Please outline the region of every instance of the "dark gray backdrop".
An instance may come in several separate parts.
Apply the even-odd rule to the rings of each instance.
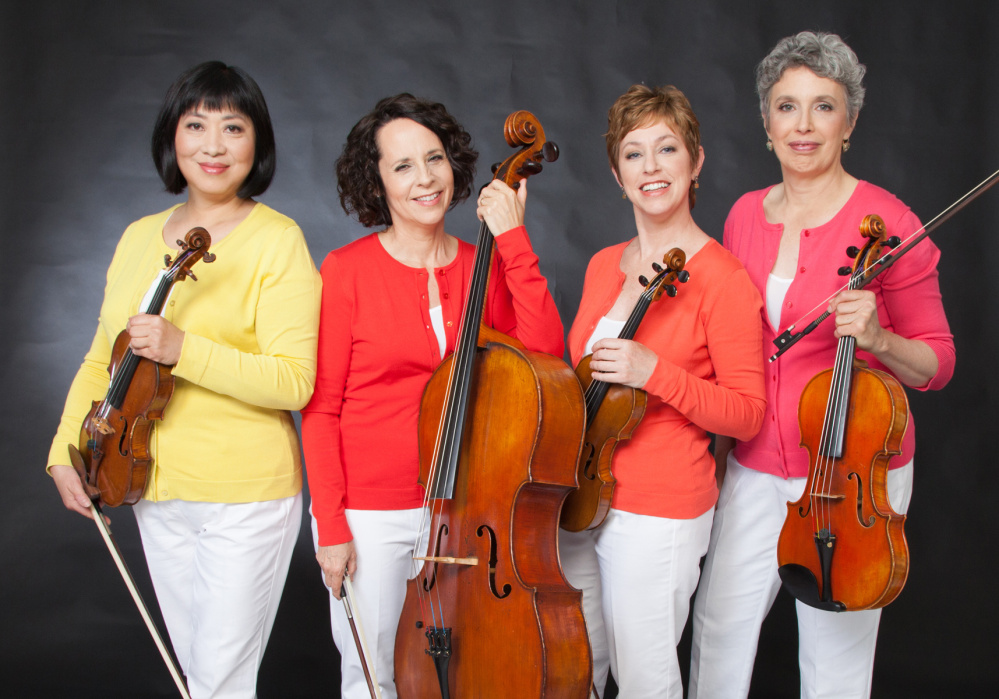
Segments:
[[[912,3],[906,0],[825,3],[625,2],[295,2],[38,2],[0,4],[0,148],[4,267],[0,280],[0,391],[4,472],[13,478],[0,522],[0,678],[6,697],[174,696],[171,682],[93,526],[65,511],[42,468],[66,391],[94,330],[106,268],[121,231],[131,221],[177,201],[163,192],[147,152],[152,121],[166,88],[180,70],[215,57],[244,67],[258,80],[270,104],[280,153],[277,178],[262,200],[301,223],[318,265],[327,251],[365,233],[337,207],[331,166],[350,126],[381,97],[404,90],[443,101],[476,138],[483,182],[490,164],[509,155],[500,133],[505,114],[524,107],[536,112],[563,155],[532,183],[527,224],[567,326],[575,313],[587,259],[599,248],[633,235],[633,220],[609,174],[602,137],[608,105],[632,83],[675,84],[687,93],[701,121],[706,158],[695,216],[704,229],[718,237],[728,208],[742,192],[776,182],[780,173],[765,144],[753,88],[753,68],[779,38],[805,28],[839,32],[869,67],[868,98],[844,164],[851,173],[892,190],[926,220],[998,167],[999,5],[989,2]],[[958,348],[957,373],[943,393],[909,396],[920,430],[916,487],[907,528],[912,558],[910,583],[883,617],[873,694],[879,697],[974,696],[995,688],[999,674],[993,655],[995,542],[988,519],[997,490],[992,462],[995,415],[998,286],[992,273],[999,188],[965,211],[934,238],[943,250],[941,285]],[[260,697],[338,696],[337,662],[307,526],[303,528],[259,684]],[[788,599],[782,594],[762,636],[752,695],[760,697],[797,697],[796,630]],[[132,514],[111,513],[126,556],[152,600]],[[467,203],[448,216],[448,231],[469,239],[478,226]]]

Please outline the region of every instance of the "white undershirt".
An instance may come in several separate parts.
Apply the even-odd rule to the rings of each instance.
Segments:
[[[606,338],[618,338],[626,322],[627,321],[609,319],[603,315],[598,322],[584,349],[584,355],[591,354],[593,345],[600,340]]]
[[[443,359],[446,349],[446,337],[443,319],[442,306],[439,305],[430,309],[430,317],[432,326],[438,341],[440,355]]]
[[[768,277],[766,289],[766,310],[769,321],[774,330],[779,330],[781,315],[781,310],[786,294],[793,279],[782,278],[770,273]]]

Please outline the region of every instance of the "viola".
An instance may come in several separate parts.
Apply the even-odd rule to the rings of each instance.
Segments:
[[[593,380],[590,368],[591,354],[581,359],[576,369],[576,374],[584,390],[587,426],[577,472],[578,489],[570,493],[562,509],[560,527],[565,530],[575,532],[600,527],[609,511],[616,481],[611,468],[614,450],[619,442],[630,438],[644,415],[647,399],[646,391],[628,386]],[[618,338],[632,340],[650,305],[661,298],[664,293],[671,298],[677,295],[676,282],[686,283],[690,275],[684,268],[686,257],[682,249],[674,248],[663,257],[664,266],[652,265],[656,274],[651,281],[642,276],[639,280],[645,288],[631,312]]]
[[[826,611],[848,611],[881,608],[897,598],[905,583],[909,566],[908,549],[904,531],[905,515],[894,513],[887,496],[887,471],[890,458],[899,454],[908,419],[908,405],[903,387],[891,374],[868,368],[865,362],[855,359],[856,339],[850,335],[839,339],[834,366],[813,377],[804,389],[798,405],[801,445],[809,450],[810,464],[805,490],[797,502],[788,502],[788,513],[778,541],[778,571],[786,589],[801,602]],[[860,288],[885,247],[898,246],[898,239],[883,240],[886,227],[880,217],[870,215],[861,223],[861,233],[868,240],[862,249],[847,251],[855,256],[849,288]]]
[[[582,392],[572,370],[558,358],[523,349],[517,341],[481,324],[493,249],[493,237],[484,223],[480,229],[474,265],[456,350],[436,370],[425,389],[420,412],[420,482],[426,486],[428,499],[427,539],[415,578],[409,581],[395,645],[395,676],[399,697],[433,697],[587,697],[591,680],[591,659],[579,592],[566,583],[558,560],[558,513],[567,494],[575,487],[575,470],[585,425]],[[558,153],[533,115],[523,111],[512,114],[505,123],[505,137],[510,146],[525,146],[495,170],[496,176],[511,186],[541,170],[541,159],[553,161]]]
[[[152,460],[149,445],[154,420],[162,419],[164,410],[173,393],[174,381],[169,367],[134,354],[129,347],[130,337],[124,329],[116,338],[108,370],[110,379],[108,391],[102,401],[95,401],[82,425],[79,452],[83,460],[73,459],[89,496],[96,502],[113,507],[123,504],[133,505],[140,499],[145,486],[148,468]],[[199,227],[189,231],[183,241],[178,240],[179,251],[175,259],[165,256],[166,269],[161,273],[149,303],[140,311],[149,314],[160,314],[174,284],[190,277],[197,280],[190,268],[200,259],[209,264],[216,257],[208,251],[211,241],[208,231]]]

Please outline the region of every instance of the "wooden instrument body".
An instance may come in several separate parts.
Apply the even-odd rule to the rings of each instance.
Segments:
[[[558,515],[566,495],[575,487],[575,473],[585,420],[582,394],[576,377],[564,362],[546,354],[515,349],[509,344],[489,343],[479,349],[453,499],[432,500],[433,511],[427,556],[477,559],[477,564],[428,562],[409,583],[395,646],[395,675],[399,697],[423,698],[442,695],[434,664],[427,655],[427,640],[419,596],[440,601],[444,627],[450,628],[453,649],[448,668],[448,684],[455,697],[530,697],[586,699],[589,693],[592,663],[579,592],[567,584],[558,560]],[[434,372],[421,402],[420,434],[421,483],[428,484],[439,420],[446,395],[452,355]]]
[[[577,468],[578,488],[569,494],[561,512],[560,528],[575,532],[596,528],[601,525],[609,511],[616,482],[611,469],[613,455],[618,442],[629,439],[644,415],[648,397],[645,391],[620,384],[610,384],[594,419],[587,424],[583,445]],[[590,368],[591,354],[579,361],[575,372],[584,391],[592,384],[592,375]]]
[[[848,411],[848,422],[842,458],[821,458],[820,438],[833,372],[832,368],[817,374],[806,387],[799,402],[799,422],[802,438],[801,444],[810,453],[810,469],[804,492],[798,501],[788,503],[788,514],[778,542],[778,565],[803,565],[815,576],[820,596],[840,602],[846,611],[880,608],[895,600],[904,585],[908,571],[908,550],[904,532],[905,515],[896,514],[890,507],[887,492],[887,471],[890,458],[898,454],[908,421],[907,399],[903,388],[892,375],[854,364]],[[823,573],[815,538],[817,516],[821,509],[827,513],[822,518],[836,538],[828,580],[830,589],[824,589]]]
[[[83,456],[87,471],[86,484],[96,484],[101,503],[108,506],[133,505],[140,499],[145,486],[148,469],[152,461],[149,443],[154,420],[162,420],[163,412],[173,393],[174,383],[170,367],[144,358],[136,357],[129,352],[130,336],[123,330],[115,339],[108,371],[112,378],[122,369],[122,362],[132,355],[132,361],[138,360],[128,389],[119,407],[110,406],[106,400],[95,401],[82,425],[79,449]],[[98,410],[104,415],[98,419]]]

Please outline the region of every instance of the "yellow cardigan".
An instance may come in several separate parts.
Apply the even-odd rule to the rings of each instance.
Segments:
[[[321,281],[296,222],[258,202],[247,218],[210,250],[218,256],[212,264],[197,263],[193,270],[198,279],[176,284],[162,315],[186,333],[181,356],[174,368],[175,391],[162,420],[156,423],[151,442],[154,463],[143,497],[153,501],[173,499],[230,503],[262,501],[292,496],[301,490],[302,469],[298,437],[290,411],[304,407],[312,394],[316,373],[316,353]],[[175,207],[131,224],[119,243],[110,266],[96,336],[71,386],[57,434],[50,450],[48,465],[69,464],[68,444],[78,444],[81,424],[93,401],[103,399],[109,384],[107,369],[114,340],[136,310],[163,265],[164,254],[175,254],[162,240],[162,229]]]

